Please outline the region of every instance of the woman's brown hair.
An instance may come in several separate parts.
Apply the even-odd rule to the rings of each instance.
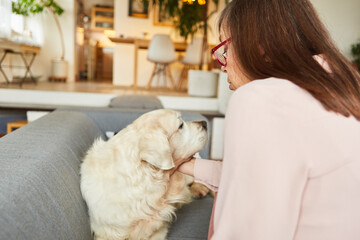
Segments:
[[[360,76],[345,57],[339,52],[319,18],[316,11],[309,0],[234,0],[229,3],[220,16],[219,29],[223,26],[225,31],[231,38],[232,51],[235,51],[236,60],[251,80],[273,77],[287,79],[307,91],[323,105],[325,109],[339,113],[347,117],[351,115],[360,121]],[[330,72],[323,68],[313,57],[319,54],[324,58],[330,67]]]

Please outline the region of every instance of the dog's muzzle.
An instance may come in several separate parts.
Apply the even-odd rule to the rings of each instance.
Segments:
[[[198,121],[197,123],[201,125],[203,129],[204,128],[206,131],[207,129],[207,122],[205,121]]]

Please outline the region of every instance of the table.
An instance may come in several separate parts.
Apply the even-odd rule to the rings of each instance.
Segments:
[[[1,58],[0,59],[0,71],[4,77],[6,81],[7,85],[8,84],[10,83],[9,79],[5,73],[3,69],[3,67],[8,67],[25,68],[25,72],[24,76],[20,82],[20,86],[22,85],[28,75],[33,80],[31,81],[36,82],[35,79],[32,74],[30,69],[33,63],[36,56],[36,55],[40,53],[40,47],[11,41],[6,39],[0,39],[0,49],[3,50],[3,54]],[[2,65],[3,62],[8,54],[16,54],[20,56],[24,64],[23,66],[10,66]],[[30,61],[26,61],[25,55],[29,55],[27,54],[31,55]]]
[[[24,125],[28,124],[28,121],[26,120],[17,120],[19,121],[9,122],[7,124],[7,134],[11,133],[12,131],[24,126]]]
[[[138,55],[138,50],[141,49],[148,49],[151,40],[147,39],[134,38],[114,37],[109,37],[109,38],[112,42],[117,43],[133,44],[135,45],[134,54],[134,72],[133,87],[137,89],[137,75]],[[173,42],[174,44],[175,51],[184,52],[186,51],[187,43],[185,42]]]

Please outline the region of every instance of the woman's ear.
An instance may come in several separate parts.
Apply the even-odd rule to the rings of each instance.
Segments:
[[[175,167],[175,165],[172,156],[171,150],[167,136],[163,132],[163,130],[159,129],[153,129],[148,131],[142,136],[140,137],[139,144],[139,153],[141,160],[145,161],[158,168],[164,170],[168,170]]]

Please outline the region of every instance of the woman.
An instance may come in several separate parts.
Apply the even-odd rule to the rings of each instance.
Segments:
[[[187,174],[194,175],[196,180],[205,184],[218,192],[209,231],[209,240],[240,239],[251,240],[258,239],[275,240],[292,239],[321,240],[344,239],[351,240],[360,239],[360,77],[333,44],[326,30],[309,0],[232,0],[221,14],[219,27],[222,46],[215,48],[215,54],[222,66],[222,71],[227,72],[230,89],[235,91],[229,103],[225,122],[224,157],[222,164],[211,160],[194,159],[181,165],[179,170]]]

